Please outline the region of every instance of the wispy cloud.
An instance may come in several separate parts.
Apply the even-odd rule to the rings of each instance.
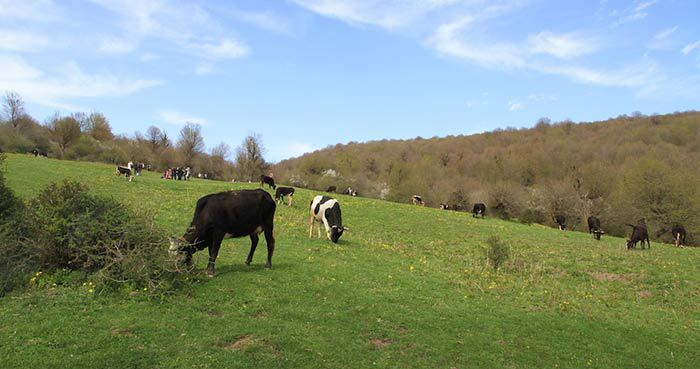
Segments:
[[[135,41],[122,38],[112,37],[105,37],[100,40],[99,45],[97,51],[102,53],[109,54],[127,54],[135,50],[137,45]]]
[[[16,30],[4,29],[0,29],[0,50],[19,52],[37,52],[49,48],[57,47],[56,43],[51,41],[48,36],[39,33]]]
[[[558,97],[554,95],[548,94],[531,94],[527,96],[529,100],[540,102],[545,101],[558,101]]]
[[[622,16],[612,25],[613,28],[623,24],[644,19],[648,14],[647,9],[658,2],[660,0],[647,0],[645,1],[638,1],[637,5],[624,11]]]
[[[215,71],[215,67],[213,64],[209,63],[201,63],[195,67],[195,74],[202,76],[210,75],[214,73]]]
[[[524,108],[524,106],[522,103],[518,102],[510,102],[508,105],[508,110],[511,111],[516,111],[520,110]]]
[[[664,29],[655,34],[652,38],[647,45],[648,48],[653,49],[667,49],[671,47],[671,44],[669,40],[671,35],[676,32],[680,27],[676,25],[676,26]]]
[[[249,51],[247,47],[243,44],[234,40],[226,39],[216,43],[209,43],[193,44],[190,46],[195,53],[206,58],[227,59],[232,59],[241,57],[247,55]]]
[[[126,77],[103,73],[97,74],[85,73],[76,63],[65,63],[49,71],[45,72],[25,62],[22,58],[15,56],[6,56],[0,55],[0,89],[8,89],[16,91],[29,101],[33,101],[44,105],[61,108],[69,106],[64,100],[77,97],[104,97],[125,96],[141,90],[160,84],[160,81]]]
[[[549,31],[544,31],[527,38],[531,46],[530,52],[535,53],[540,53],[549,54],[558,58],[567,59],[595,52],[598,47],[597,42],[587,37],[572,33],[568,34],[556,35]]]
[[[44,22],[53,21],[61,18],[57,7],[52,0],[24,0],[20,1],[14,0],[0,0],[0,18],[13,19],[11,18],[39,22]]]
[[[191,115],[174,110],[166,109],[167,110],[162,110],[157,113],[157,117],[163,122],[175,125],[184,125],[187,123],[193,123],[198,124],[203,126],[210,125],[207,119]]]
[[[700,47],[700,40],[699,40],[685,46],[681,51],[681,52],[683,55],[687,55],[689,54]]]

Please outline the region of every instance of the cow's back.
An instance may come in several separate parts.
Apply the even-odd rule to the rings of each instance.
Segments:
[[[200,237],[205,233],[210,232],[215,229],[220,229],[234,237],[242,237],[254,232],[259,227],[273,220],[276,205],[270,194],[264,190],[256,189],[254,190],[236,190],[207,195],[198,200],[190,229],[198,233]]]

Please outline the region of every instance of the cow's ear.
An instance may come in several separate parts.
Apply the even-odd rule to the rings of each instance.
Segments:
[[[344,232],[345,231],[348,231],[350,229],[347,227],[343,227]]]

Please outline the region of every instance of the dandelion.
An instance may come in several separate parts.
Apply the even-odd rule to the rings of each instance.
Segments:
[[[144,292],[148,291],[148,288],[144,287],[143,290]]]
[[[415,268],[414,267],[412,264],[409,268],[410,271],[413,272]]]
[[[93,293],[94,291],[95,290],[91,288],[87,291],[90,293]]]
[[[392,275],[388,275],[388,278],[391,279],[394,277]]]

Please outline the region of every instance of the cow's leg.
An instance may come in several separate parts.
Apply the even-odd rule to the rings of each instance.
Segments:
[[[309,223],[310,227],[309,234],[309,238],[312,238],[312,234],[314,222],[314,217],[313,210],[310,210],[310,219]]]
[[[275,245],[275,241],[273,233],[273,224],[271,221],[270,224],[265,226],[264,232],[268,251],[267,258],[267,262],[265,267],[266,271],[271,269],[271,261],[274,251]]]
[[[207,274],[210,278],[214,276],[214,268],[216,259],[223,239],[225,234],[223,231],[214,231],[212,235],[211,241],[209,245],[209,260],[207,268]]]
[[[251,233],[250,236],[251,242],[251,246],[248,257],[247,258],[245,262],[246,265],[250,265],[252,261],[255,250],[259,241],[259,237],[257,233]]]
[[[292,207],[291,206],[292,200],[292,196],[290,195],[288,199],[288,206]]]

